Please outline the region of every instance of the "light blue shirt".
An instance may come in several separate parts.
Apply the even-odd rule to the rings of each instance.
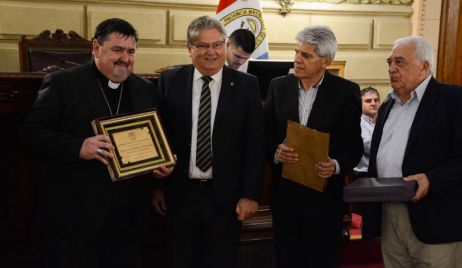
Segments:
[[[318,88],[322,82],[324,76],[323,76],[318,84],[310,87],[306,92],[301,84],[301,80],[299,83],[299,91],[298,106],[299,118],[300,122],[299,123],[306,126],[308,119],[312,109],[312,107],[318,91]]]
[[[359,163],[354,169],[354,171],[358,173],[361,172],[367,172],[368,170],[369,161],[370,155],[370,149],[373,131],[374,131],[375,124],[370,116],[363,114],[362,113],[361,120],[361,134],[363,141],[364,148],[363,155]]]
[[[421,82],[414,91],[411,92],[411,98],[405,102],[402,102],[394,90],[389,96],[395,100],[384,126],[382,136],[377,155],[377,177],[402,177],[402,167],[405,151],[409,136],[410,129],[414,120],[419,105],[431,78],[430,74],[426,79]]]

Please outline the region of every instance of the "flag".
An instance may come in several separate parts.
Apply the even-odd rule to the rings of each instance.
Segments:
[[[268,59],[268,45],[265,27],[263,22],[262,11],[259,0],[220,0],[217,9],[217,18],[224,26],[229,36],[235,29],[244,28],[252,31],[256,38],[256,48],[250,57],[257,59]]]

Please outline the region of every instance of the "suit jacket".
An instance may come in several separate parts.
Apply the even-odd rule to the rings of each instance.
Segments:
[[[324,78],[319,88],[307,123],[308,127],[330,134],[329,149],[329,156],[338,161],[340,168],[340,174],[328,179],[328,184],[324,192],[341,202],[343,195],[344,175],[353,169],[362,157],[363,147],[360,124],[361,108],[359,86],[352,82],[325,72]],[[269,162],[273,163],[274,155],[278,145],[282,143],[286,136],[287,120],[299,122],[298,102],[299,94],[299,81],[294,75],[287,75],[272,80],[269,87],[265,107],[266,130],[268,138],[267,157]],[[273,164],[272,175],[272,189],[278,189],[281,178],[282,164]]]
[[[213,188],[216,208],[222,213],[234,213],[236,202],[243,197],[258,201],[260,197],[263,176],[264,160],[264,140],[263,113],[258,84],[256,77],[232,69],[224,65],[221,88],[213,127],[212,146],[213,158],[212,162],[214,183]],[[161,98],[161,113],[163,121],[172,150],[177,156],[177,164],[172,174],[165,181],[165,193],[170,211],[174,212],[176,207],[181,207],[191,184],[188,180],[188,174],[190,158],[192,123],[192,88],[194,69],[194,65],[187,65],[182,67],[162,72],[160,77],[158,86]]]
[[[411,127],[402,165],[403,176],[413,175],[419,173],[425,173],[430,182],[429,194],[417,203],[407,203],[411,224],[415,234],[419,240],[425,243],[445,243],[457,241],[462,241],[462,217],[461,213],[462,193],[462,88],[441,84],[432,78],[427,87],[417,111]],[[384,126],[394,103],[393,99],[389,98],[380,108],[371,146],[371,159],[369,167],[369,172],[372,177],[377,175],[376,159]],[[370,239],[380,235],[381,225],[381,204],[370,204],[363,214],[363,237]]]
[[[29,146],[40,158],[43,169],[43,177],[40,183],[39,223],[42,230],[49,232],[57,232],[72,233],[76,235],[95,235],[101,228],[105,220],[105,215],[112,204],[121,204],[121,221],[129,220],[128,212],[135,219],[150,202],[140,203],[148,200],[148,189],[143,189],[147,179],[135,178],[119,183],[112,183],[107,168],[100,162],[96,160],[84,160],[79,158],[79,154],[83,141],[87,138],[95,135],[91,125],[91,120],[110,115],[104,97],[98,84],[92,61],[85,65],[53,73],[45,77],[34,105],[23,126],[24,140]],[[156,106],[155,85],[151,82],[132,73],[124,83],[124,90],[128,90],[133,110],[141,110]],[[138,211],[131,209],[138,205]]]

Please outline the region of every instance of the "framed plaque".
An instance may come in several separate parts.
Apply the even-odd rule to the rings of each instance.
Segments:
[[[92,121],[93,128],[96,134],[103,134],[109,137],[114,148],[111,152],[115,158],[112,159],[108,158],[108,170],[113,181],[117,181],[143,174],[148,173],[162,165],[174,165],[175,161],[169,145],[158,114],[155,109],[138,112],[96,119]]]

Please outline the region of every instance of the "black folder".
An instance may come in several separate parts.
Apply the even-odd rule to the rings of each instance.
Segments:
[[[388,178],[377,178],[367,177],[365,178],[359,178],[344,187],[344,196],[343,198],[345,202],[405,202],[410,200],[415,195],[416,183],[415,181],[404,181],[402,177]]]

